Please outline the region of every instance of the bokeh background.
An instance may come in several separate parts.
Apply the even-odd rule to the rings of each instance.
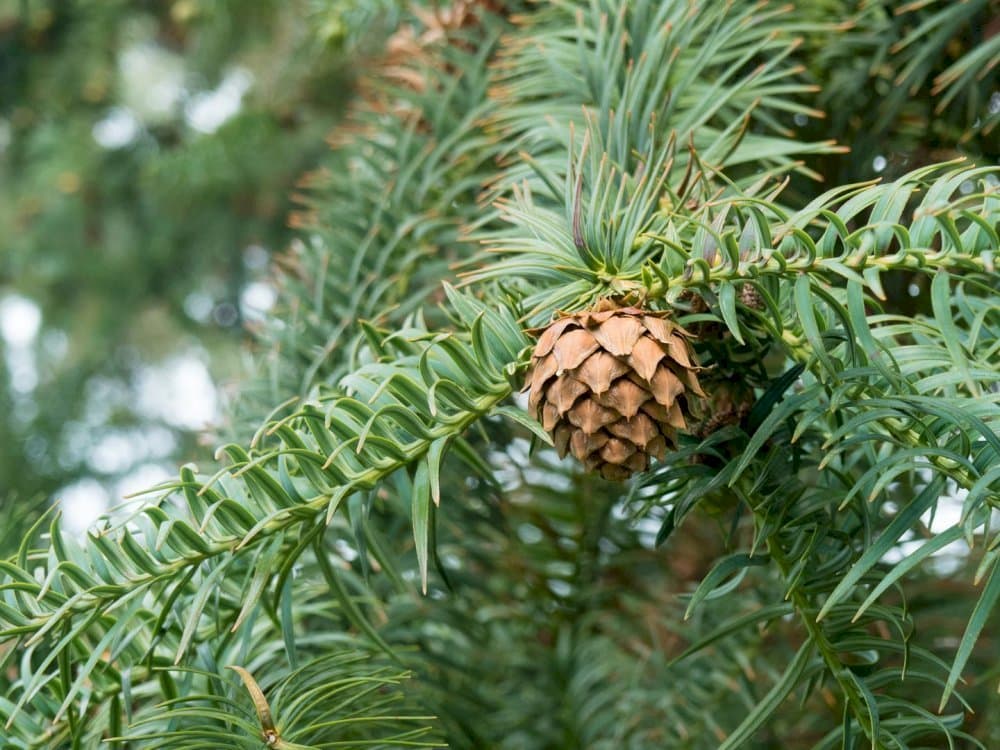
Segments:
[[[369,19],[358,19],[373,3],[293,0],[0,0],[0,509],[6,536],[15,536],[32,515],[28,510],[52,498],[60,501],[66,526],[81,530],[118,498],[176,474],[177,463],[206,457],[213,434],[226,431],[227,402],[252,350],[253,325],[276,301],[268,270],[273,255],[293,241],[288,219],[296,179],[328,149],[324,138],[344,110],[351,91],[352,62],[365,40],[348,29],[376,33]]]

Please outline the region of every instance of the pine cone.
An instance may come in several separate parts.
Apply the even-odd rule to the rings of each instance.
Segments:
[[[745,283],[741,287],[739,293],[739,299],[742,304],[749,308],[758,310],[762,310],[766,307],[764,301],[759,291],[753,284]]]
[[[703,297],[690,288],[683,289],[678,297],[678,301],[687,305],[690,313],[695,314],[703,313],[708,311],[709,307]]]
[[[704,320],[689,323],[686,327],[687,331],[700,341],[721,339],[726,330],[725,326],[717,321],[709,320]],[[687,307],[687,312],[693,315],[709,312],[710,308],[705,299],[692,289],[683,289],[677,300]]]
[[[704,395],[696,375],[698,370],[687,332],[660,314],[629,307],[588,311],[562,317],[548,326],[540,335],[524,388],[529,391],[529,406],[552,436],[560,457],[571,451],[589,470],[598,472],[608,480],[621,480],[648,468],[650,457],[662,458],[668,447],[676,444],[676,431],[687,429],[687,421]]]
[[[748,415],[752,408],[756,398],[753,388],[741,380],[734,379],[730,380],[721,380],[705,384],[709,397],[707,413],[704,419],[690,431],[698,437],[705,438],[724,427],[741,423]]]

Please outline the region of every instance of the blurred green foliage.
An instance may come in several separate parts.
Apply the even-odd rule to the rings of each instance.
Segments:
[[[288,243],[289,196],[297,176],[327,148],[323,138],[341,112],[350,88],[349,48],[358,48],[345,34],[356,3],[188,0],[1,0],[0,5],[0,298],[34,305],[42,311],[41,329],[21,345],[0,341],[0,498],[45,496],[89,476],[114,493],[117,481],[141,463],[197,456],[192,423],[148,409],[151,370],[180,356],[204,361],[218,380],[238,371],[237,350],[255,300],[246,296],[248,286],[265,274],[269,253]],[[133,447],[95,464],[92,448],[108,438]],[[8,327],[25,324],[8,315]]]

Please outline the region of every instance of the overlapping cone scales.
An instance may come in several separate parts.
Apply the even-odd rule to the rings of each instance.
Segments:
[[[662,458],[669,446],[675,443],[677,431],[687,429],[688,419],[703,396],[687,333],[661,315],[636,308],[619,308],[580,313],[558,319],[545,329],[539,337],[524,388],[529,391],[529,405],[553,439],[560,456],[571,453],[587,467],[610,479],[620,480],[649,467],[650,457]]]
[[[755,401],[754,390],[749,384],[737,379],[714,380],[706,384],[712,403],[712,409],[699,424],[692,426],[692,433],[703,438],[729,425],[737,425],[749,415]]]

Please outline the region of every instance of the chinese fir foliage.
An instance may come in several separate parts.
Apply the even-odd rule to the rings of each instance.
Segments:
[[[408,9],[296,214],[302,238],[280,262],[283,302],[261,334],[258,369],[234,415],[234,441],[218,450],[216,465],[182,468],[178,478],[128,502],[81,540],[63,534],[56,515],[47,516],[0,567],[3,747],[231,747],[682,748],[996,747],[999,737],[994,608],[1000,595],[995,507],[1000,500],[1000,274],[996,267],[1000,210],[995,133],[996,47],[990,3],[816,3],[566,0],[540,4],[465,3]],[[683,435],[678,449],[627,484],[606,483],[556,455],[518,396],[536,328],[609,297],[670,314],[692,334],[706,391],[734,381],[753,390],[749,413],[702,437]],[[862,131],[878,121],[888,154],[906,148],[916,167],[891,180],[875,181]],[[868,97],[886,79],[908,96]],[[926,155],[942,150],[965,155],[941,164]]]

